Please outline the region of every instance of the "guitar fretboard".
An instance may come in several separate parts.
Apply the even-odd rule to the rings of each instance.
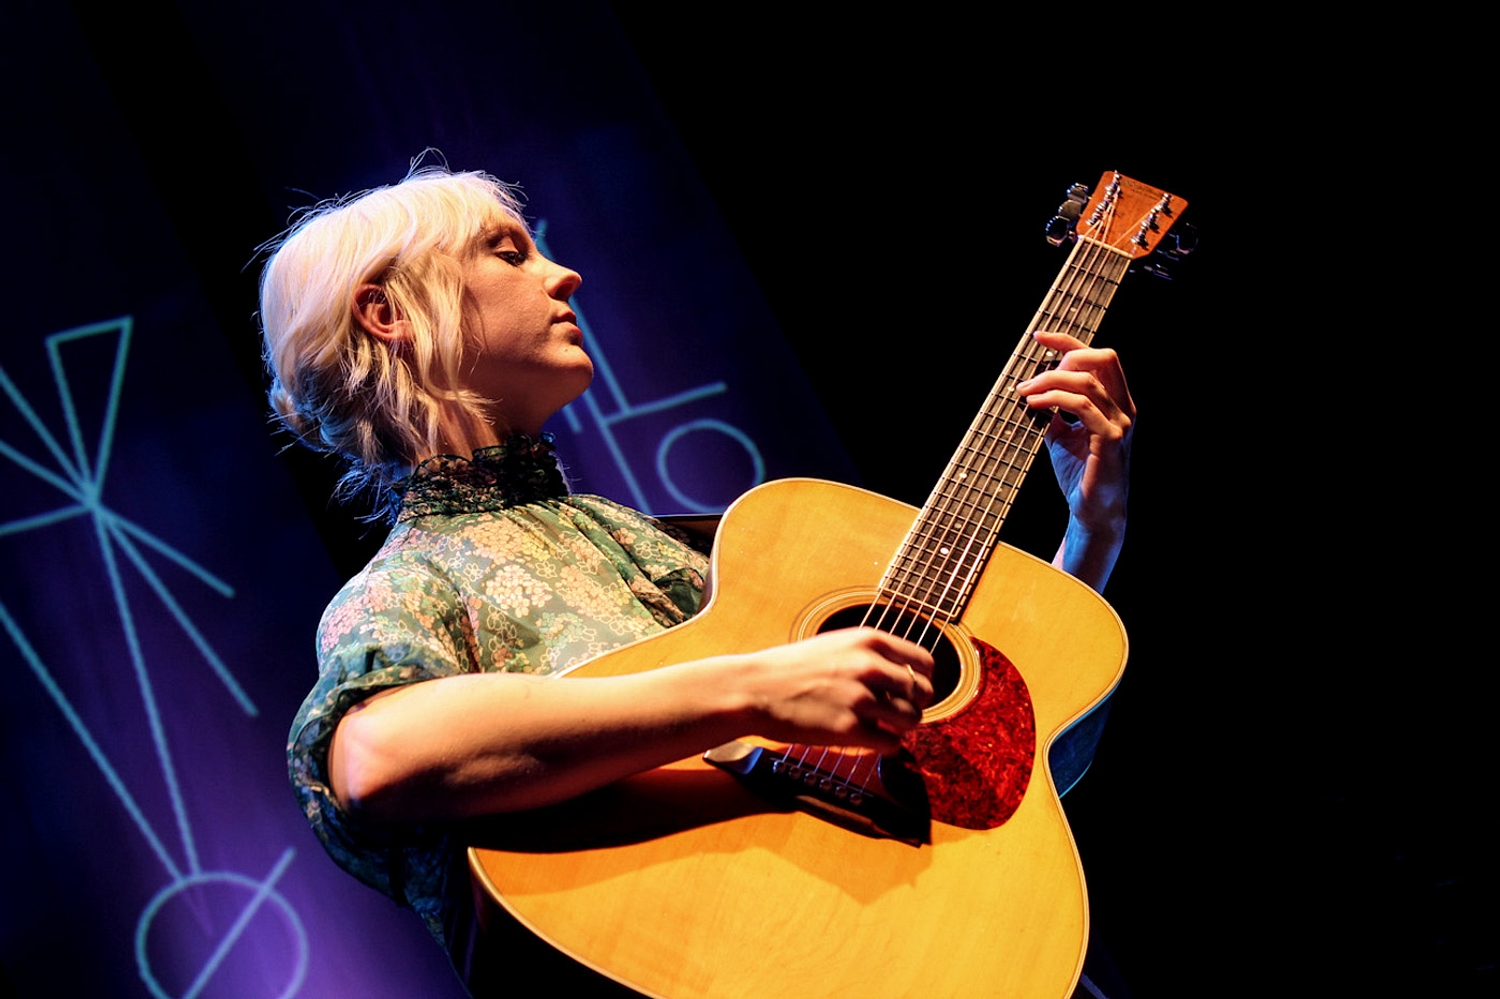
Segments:
[[[1088,345],[1132,259],[1132,254],[1086,237],[1079,240],[934,490],[881,582],[880,600],[948,621],[959,618],[990,555],[1015,496],[1043,443],[1051,412],[1030,410],[1015,393],[1016,385],[1056,365],[1059,355],[1033,339],[1034,331],[1064,332]]]

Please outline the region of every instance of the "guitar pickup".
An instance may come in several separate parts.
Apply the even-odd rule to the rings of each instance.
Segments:
[[[870,779],[858,784],[827,769],[794,761],[790,751],[772,750],[735,740],[707,751],[703,760],[733,775],[757,794],[780,806],[791,805],[832,823],[867,836],[892,839],[915,847],[931,841],[931,818],[922,778],[901,764],[899,757],[880,758]]]

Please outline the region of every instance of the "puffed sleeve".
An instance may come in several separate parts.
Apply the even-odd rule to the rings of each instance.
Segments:
[[[470,619],[454,586],[431,566],[410,564],[398,558],[372,565],[345,586],[325,611],[318,633],[319,679],[296,715],[289,737],[288,753],[291,781],[303,811],[327,851],[339,865],[375,889],[407,904],[434,897],[444,875],[440,847],[449,830],[412,825],[363,823],[340,807],[331,790],[328,773],[329,744],[340,719],[355,704],[385,690],[440,677],[478,671],[471,652]]]
[[[709,559],[690,544],[687,537],[681,532],[602,497],[585,495],[573,497],[574,513],[573,526],[613,563],[614,572],[623,580],[634,598],[664,630],[693,617],[700,608]]]

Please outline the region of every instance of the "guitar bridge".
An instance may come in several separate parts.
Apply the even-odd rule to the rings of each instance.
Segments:
[[[863,753],[859,760],[876,760],[866,778],[857,782],[852,777],[858,763],[848,775],[840,776],[837,764],[831,769],[794,760],[795,749],[772,750],[735,740],[705,752],[704,760],[736,776],[752,790],[778,804],[790,804],[834,824],[871,837],[888,838],[914,846],[930,842],[931,816],[922,780],[895,757],[879,758]]]

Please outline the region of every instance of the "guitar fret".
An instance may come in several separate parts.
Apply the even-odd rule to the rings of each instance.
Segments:
[[[1073,317],[1080,314],[1078,310],[1083,310],[1082,315],[1094,315],[1102,311],[1108,304],[1114,290],[1114,282],[1105,282],[1103,287],[1092,287],[1081,294],[1066,292],[1058,296],[1058,300],[1043,309],[1043,314],[1052,317],[1059,318],[1068,323],[1082,326],[1089,324],[1077,321]]]
[[[981,507],[974,505],[967,515],[945,515],[944,519],[934,522],[914,539],[910,548],[919,548],[929,556],[934,553],[947,557],[952,551],[962,550],[966,538],[973,536],[983,536],[987,530],[998,528],[1004,511],[996,509],[1004,504],[999,502]]]
[[[903,593],[919,597],[928,603],[938,603],[946,599],[956,582],[967,578],[975,567],[980,564],[981,551],[976,550],[972,555],[943,565],[930,564],[912,567],[903,577]]]
[[[919,598],[929,604],[950,606],[967,591],[992,548],[983,545],[973,544],[947,558],[937,559],[910,554],[897,560],[892,567],[895,578],[900,580],[899,589],[905,594]]]
[[[977,562],[967,566],[960,566],[951,576],[914,578],[906,580],[903,584],[889,591],[906,603],[916,604],[923,609],[949,618],[957,616],[956,609],[970,588],[970,581],[977,578],[972,571],[982,566]]]
[[[978,561],[983,551],[977,549],[956,559],[946,560],[940,563],[915,559],[907,561],[903,567],[907,570],[902,577],[913,592],[919,592],[927,599],[934,601],[942,599],[943,593],[952,583],[955,578],[963,578]]]
[[[930,521],[929,528],[918,536],[930,547],[934,544],[952,547],[958,545],[963,537],[993,526],[999,518],[995,512],[996,506],[1006,502],[1002,500],[987,501],[982,503],[974,500],[960,500],[950,505],[950,509],[937,515]],[[968,509],[954,510],[954,505],[962,505]]]
[[[963,526],[978,522],[982,524],[985,518],[990,516],[997,498],[990,494],[980,494],[972,497],[964,496],[955,496],[946,510],[935,515],[933,522],[939,529],[929,533],[937,535],[950,524]]]
[[[921,593],[914,590],[893,589],[882,593],[883,600],[895,605],[904,612],[915,612],[938,618],[949,619],[956,617],[951,608],[943,608],[938,604],[925,598]]]

